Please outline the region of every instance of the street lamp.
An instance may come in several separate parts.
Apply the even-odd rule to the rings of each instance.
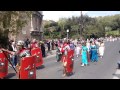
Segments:
[[[68,39],[69,29],[67,29],[67,41]]]

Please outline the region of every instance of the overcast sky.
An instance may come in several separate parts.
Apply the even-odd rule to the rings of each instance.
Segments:
[[[60,17],[61,18],[65,17],[66,18],[74,16],[80,16],[80,11],[43,11],[43,15],[44,15],[43,19],[46,20],[51,20],[58,21]],[[83,11],[83,14],[85,14],[91,17],[104,16],[111,15],[120,14],[120,11]]]

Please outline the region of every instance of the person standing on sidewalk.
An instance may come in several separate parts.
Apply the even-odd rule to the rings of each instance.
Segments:
[[[50,46],[51,48],[50,44],[50,40],[47,41],[48,52],[47,53],[51,52],[50,51]]]
[[[46,56],[45,51],[45,46],[43,41],[40,46],[41,46],[42,56],[45,57]]]
[[[7,48],[9,51],[13,51],[12,44],[14,41],[13,40],[9,40]],[[13,65],[12,55],[10,54],[8,54],[8,57],[12,62]],[[8,65],[11,67],[10,62]]]
[[[29,48],[29,46],[30,42],[28,38],[27,38],[25,42],[25,47],[28,48]]]
[[[17,63],[17,55],[13,55],[11,56],[12,62],[14,67],[16,67]],[[15,42],[12,42],[12,46],[13,52],[17,52],[17,50]]]
[[[52,47],[52,50],[54,50],[54,46],[55,46],[54,40],[53,39],[51,43]]]

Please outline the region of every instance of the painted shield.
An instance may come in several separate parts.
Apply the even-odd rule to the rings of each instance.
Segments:
[[[35,48],[31,50],[31,55],[35,56],[34,55],[36,56],[36,67],[39,67],[43,65],[43,61],[42,52],[40,48]]]
[[[8,74],[8,61],[3,52],[0,50],[0,78],[3,78],[7,76]],[[7,55],[6,52],[5,54]]]
[[[36,56],[28,56],[30,57],[25,57],[20,60],[20,65],[19,78],[22,79],[36,79],[36,66],[35,62]]]

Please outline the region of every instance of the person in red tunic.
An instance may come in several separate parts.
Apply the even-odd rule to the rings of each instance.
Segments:
[[[24,47],[24,41],[18,41],[17,46],[18,51],[14,53],[18,55],[18,65],[17,63],[18,67],[20,64],[20,60],[22,57],[31,56],[30,51],[30,49]]]
[[[15,52],[10,51],[5,49],[2,49],[2,50],[11,54],[19,56],[18,57],[18,62],[16,66],[18,69],[19,71],[20,67],[20,61],[22,57],[30,56],[30,50],[26,48],[24,48],[24,41],[18,41],[17,44],[17,49],[19,49]]]
[[[13,55],[14,53],[6,50],[4,49],[2,44],[0,42],[0,79],[4,79],[8,74],[8,61],[10,61],[7,56],[9,55],[7,54],[9,54]]]
[[[65,42],[62,48],[63,48],[64,52],[63,53],[62,59],[63,67],[63,76],[66,76],[67,75],[67,71],[68,59],[68,51],[70,51],[70,47],[68,43],[66,42]]]

